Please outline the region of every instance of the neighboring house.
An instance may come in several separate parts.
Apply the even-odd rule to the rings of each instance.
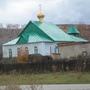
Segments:
[[[28,52],[30,54],[40,54],[44,56],[53,54],[54,53],[61,53],[61,51],[59,52],[60,47],[59,49],[58,45],[59,43],[66,42],[87,42],[87,40],[82,39],[82,38],[71,35],[69,35],[66,33],[64,31],[54,24],[50,23],[47,22],[47,23],[43,21],[44,17],[44,14],[40,11],[37,16],[39,19],[39,21],[30,21],[23,30],[18,36],[18,37],[13,40],[11,40],[11,41],[4,44],[3,45],[3,58],[16,57],[18,56],[18,51],[19,53],[20,48],[24,47]]]
[[[62,58],[66,58],[77,57],[79,55],[84,55],[85,54],[86,55],[90,55],[90,43],[89,42],[83,43],[78,42],[80,43],[73,43],[69,42],[71,43],[65,43],[59,44],[61,54],[60,52],[61,59]],[[70,35],[77,36],[75,37],[80,37],[81,36],[79,31],[78,31],[77,27],[71,25],[71,26],[68,27],[67,33]]]
[[[60,50],[60,54],[61,58],[70,58],[80,56],[78,55],[85,56],[90,56],[90,43],[64,43],[60,45],[59,44]]]

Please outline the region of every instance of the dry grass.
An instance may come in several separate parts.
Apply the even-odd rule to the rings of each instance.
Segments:
[[[7,86],[6,86],[4,90],[23,90],[17,85],[9,85]]]
[[[68,72],[62,72],[64,73],[60,72],[55,72],[57,73],[52,73],[38,74],[40,73],[36,74],[8,74],[10,75],[4,74],[0,75],[0,85],[12,85],[10,84],[19,85],[26,85],[41,84],[58,84],[63,83],[68,84],[72,83],[70,84],[74,83],[72,84],[81,83],[81,84],[86,83],[84,84],[90,83],[90,73],[88,72],[82,73]]]

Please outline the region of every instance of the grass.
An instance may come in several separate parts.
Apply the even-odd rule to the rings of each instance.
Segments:
[[[40,73],[36,74],[7,74],[9,75],[5,74],[1,74],[0,77],[0,85],[6,85],[15,84],[22,85],[20,84],[25,85],[29,85],[34,83],[37,84],[77,84],[75,83],[80,84],[86,84],[90,83],[90,72],[79,73],[78,71],[78,73],[72,72],[56,72],[54,73],[50,73],[38,74]]]

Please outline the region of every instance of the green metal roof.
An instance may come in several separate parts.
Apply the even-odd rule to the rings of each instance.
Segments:
[[[80,33],[76,27],[71,25],[72,26],[69,26],[67,33],[70,34],[79,34]]]
[[[17,38],[8,42],[2,45],[12,45],[16,44],[20,37]]]
[[[58,27],[55,25],[51,23],[46,23],[44,22],[42,23],[38,21],[31,21],[33,22],[30,21],[19,35],[18,38],[11,41],[3,45],[8,45],[12,44],[10,45],[15,44],[25,44],[35,42],[86,42],[88,41],[81,38],[70,35],[69,35],[62,30]]]
[[[50,23],[44,23],[46,22],[42,23],[39,22],[37,21],[32,22],[38,27],[41,29],[39,30],[41,30],[49,36],[55,41],[69,42],[83,42],[88,41],[81,38],[73,36],[71,36],[64,32],[64,31],[54,24]]]
[[[30,21],[24,29],[20,34],[19,36],[20,38],[17,43],[17,44],[21,44],[33,42],[41,42],[41,41],[45,42],[45,41],[49,42],[53,41],[49,36],[44,33],[42,33],[44,32],[39,29],[41,28],[39,28]]]
[[[73,42],[88,42],[88,41],[80,37],[76,37],[72,35],[69,36],[75,41]]]

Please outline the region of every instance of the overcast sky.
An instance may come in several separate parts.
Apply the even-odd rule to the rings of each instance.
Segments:
[[[45,15],[45,21],[49,22],[58,23],[58,24],[61,23],[90,23],[90,0],[0,0],[0,23],[7,24],[11,23],[14,24],[18,23],[19,24],[25,24],[30,20],[37,20],[36,14],[39,8],[40,3],[42,6],[42,10],[44,11]]]

